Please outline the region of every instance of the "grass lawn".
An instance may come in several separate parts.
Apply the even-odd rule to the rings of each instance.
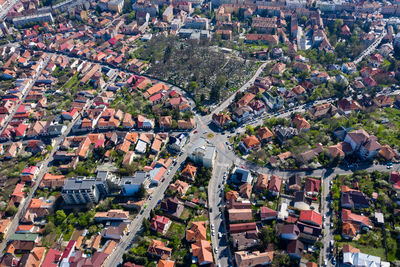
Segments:
[[[177,236],[182,239],[184,237],[185,233],[185,225],[176,222],[172,222],[172,223],[166,234],[166,237],[173,238],[171,237]]]
[[[358,244],[357,241],[353,241],[349,243],[349,244],[354,247],[360,249],[361,252],[375,256],[381,257],[381,261],[382,260],[386,261],[385,249],[383,247],[379,247],[377,248],[373,246],[366,246]]]
[[[204,215],[199,215],[201,216],[197,216],[192,219],[192,221],[207,221],[208,219],[208,217]]]
[[[179,218],[183,220],[186,220],[190,217],[191,213],[189,209],[187,208],[185,208]]]

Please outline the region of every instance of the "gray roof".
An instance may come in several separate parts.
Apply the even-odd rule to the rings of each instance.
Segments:
[[[101,181],[97,181],[93,179],[71,178],[73,179],[70,179],[66,180],[63,190],[76,190],[91,189],[93,185],[95,185],[99,183],[101,183]]]
[[[148,174],[145,172],[141,171],[137,171],[134,176],[126,176],[121,178],[119,183],[120,185],[131,184],[143,184],[148,178]]]

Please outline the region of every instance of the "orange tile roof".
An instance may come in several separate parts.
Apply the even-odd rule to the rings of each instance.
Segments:
[[[34,267],[40,267],[41,263],[46,251],[46,248],[44,247],[34,247],[29,255],[27,262],[25,266]]]
[[[111,254],[117,245],[119,243],[115,242],[117,241],[111,240],[104,249],[103,252],[109,255]]]
[[[196,243],[191,245],[192,251],[193,256],[197,258],[200,265],[204,263],[211,263],[213,262],[213,258],[211,246],[209,241],[205,240],[198,240],[200,241],[196,241]]]
[[[186,231],[186,239],[188,242],[193,241],[201,240],[205,240],[207,239],[206,228],[206,222],[204,221],[201,221],[197,222],[192,222],[191,228],[187,230]]]
[[[1,220],[0,221],[0,233],[4,234],[6,231],[6,230],[11,222],[11,220],[9,219],[3,219]]]
[[[250,148],[260,145],[260,143],[258,139],[253,135],[252,136],[246,137],[242,139],[243,143],[245,144],[247,148]]]
[[[174,261],[168,260],[161,260],[163,259],[159,260],[157,267],[174,267],[175,263]]]
[[[193,165],[190,163],[188,163],[182,171],[180,175],[189,179],[194,180],[197,171],[197,167]]]
[[[79,236],[75,244],[75,249],[79,250],[80,248],[84,237],[82,235],[80,236]]]

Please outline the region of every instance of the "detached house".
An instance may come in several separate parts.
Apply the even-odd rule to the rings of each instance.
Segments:
[[[341,203],[343,208],[352,209],[369,208],[370,204],[370,200],[365,194],[358,190],[351,189],[346,186],[342,186],[341,189],[342,194],[341,199]]]
[[[227,126],[229,126],[232,121],[231,118],[227,115],[222,113],[216,114],[218,113],[214,113],[212,117],[212,120],[214,124],[218,127],[223,128]]]
[[[262,127],[257,130],[256,137],[262,142],[270,142],[272,140],[273,134],[267,127]]]
[[[162,259],[168,259],[171,257],[172,253],[172,249],[167,247],[166,246],[162,241],[156,240],[152,240],[148,248],[147,253],[149,253],[151,255],[156,256]]]
[[[271,175],[270,177],[270,181],[268,185],[268,189],[269,193],[270,193],[274,196],[278,196],[280,192],[282,181],[279,177],[275,175]]]
[[[378,142],[376,137],[372,135],[371,137],[365,130],[361,129],[360,130],[356,130],[352,132],[348,132],[345,138],[345,142],[349,143],[351,145],[353,152],[355,152],[359,154],[362,159],[373,159],[379,152],[382,147]]]
[[[171,220],[168,218],[164,216],[155,215],[152,219],[150,225],[150,229],[151,229],[162,234],[165,234],[168,230],[171,224]]]
[[[261,148],[261,144],[259,140],[253,135],[254,136],[250,136],[243,138],[239,144],[239,148],[242,152],[247,154],[248,153],[252,150],[255,151],[259,150]]]

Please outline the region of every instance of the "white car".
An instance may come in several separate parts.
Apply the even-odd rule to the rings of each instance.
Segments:
[[[214,250],[215,254],[218,254],[218,248],[215,247]]]
[[[222,233],[220,232],[218,232],[218,238],[222,238]]]

